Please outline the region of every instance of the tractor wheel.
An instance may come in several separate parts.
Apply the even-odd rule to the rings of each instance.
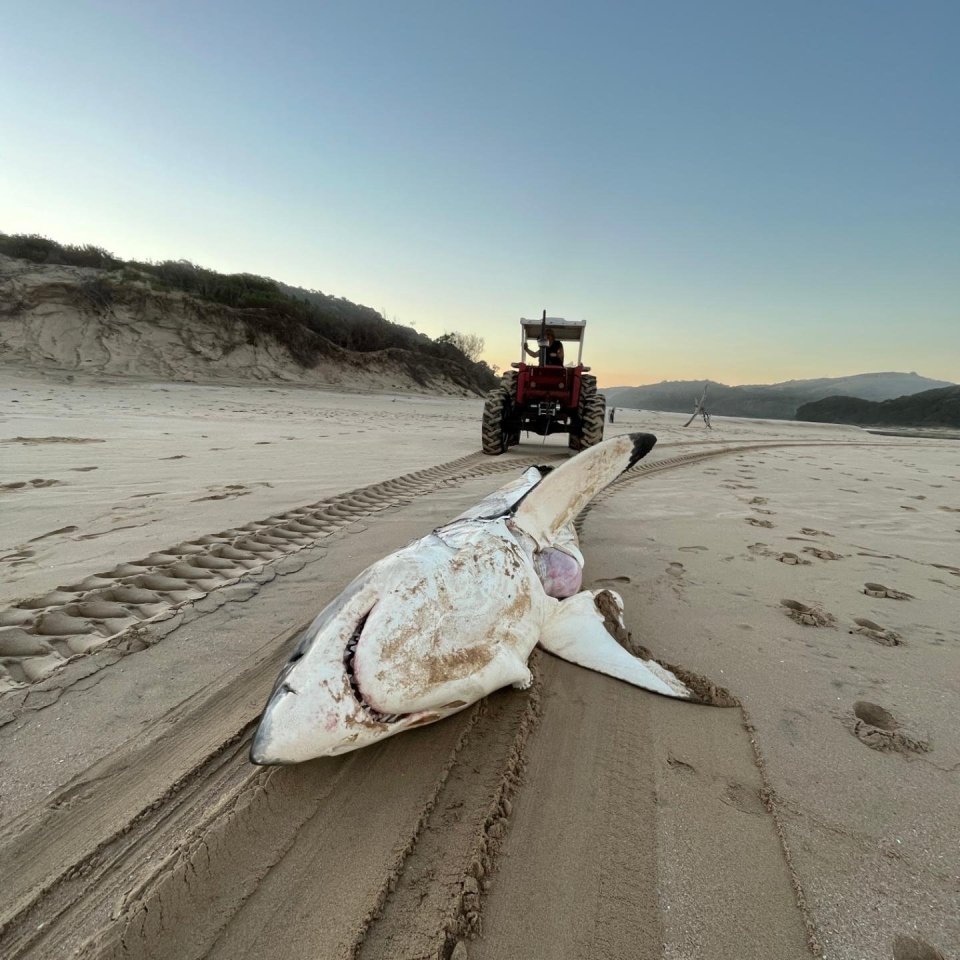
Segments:
[[[506,451],[510,442],[509,424],[508,420],[511,404],[510,394],[502,388],[498,387],[489,393],[484,408],[482,424],[482,449],[484,453],[491,455],[498,455]]]
[[[580,437],[581,449],[585,449],[601,442],[603,438],[606,409],[605,397],[601,395],[595,395],[587,399],[582,422],[582,432]]]
[[[572,451],[579,451],[593,444],[587,441],[585,435],[586,431],[585,427],[590,406],[596,399],[597,379],[594,375],[582,374],[581,379],[580,395],[578,403],[578,410],[575,422],[580,422],[580,432],[576,433],[572,430],[569,436],[568,445]]]

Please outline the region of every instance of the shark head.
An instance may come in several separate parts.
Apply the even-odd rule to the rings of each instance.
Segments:
[[[536,641],[536,626],[520,624],[538,586],[522,552],[502,523],[459,521],[394,553],[365,570],[308,627],[280,673],[264,711],[251,748],[251,761],[260,764],[290,763],[354,750],[408,729],[433,722],[462,709],[498,687],[526,677],[526,656]],[[521,657],[514,654],[517,641],[525,648]],[[503,613],[512,599],[514,616]]]
[[[365,701],[353,673],[357,647],[373,611],[388,592],[395,575],[390,557],[365,571],[319,614],[304,633],[280,673],[262,715],[249,755],[254,764],[296,763],[313,757],[334,755],[354,750],[415,726],[439,719],[443,714],[420,711],[402,715],[382,713]]]

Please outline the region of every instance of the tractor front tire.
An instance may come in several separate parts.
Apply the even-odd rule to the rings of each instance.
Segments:
[[[489,393],[484,408],[482,424],[482,449],[485,454],[498,455],[506,452],[510,441],[508,420],[511,402],[510,394],[499,386]]]
[[[606,410],[606,402],[604,396],[596,394],[587,398],[583,415],[580,439],[580,449],[586,449],[601,442],[603,438]]]

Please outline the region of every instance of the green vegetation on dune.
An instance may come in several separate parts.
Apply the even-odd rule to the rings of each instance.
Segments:
[[[835,396],[801,406],[797,411],[797,420],[820,422],[847,423],[866,426],[953,427],[960,427],[960,386],[951,386],[878,402],[868,401],[853,397]]]
[[[488,365],[469,356],[459,347],[471,339],[469,335],[446,334],[434,340],[412,328],[388,321],[372,308],[316,291],[293,287],[254,274],[222,274],[184,260],[156,262],[125,261],[97,246],[64,244],[38,235],[11,235],[0,233],[0,254],[42,265],[58,265],[96,269],[107,272],[89,281],[98,301],[108,301],[117,288],[139,282],[160,293],[178,292],[202,301],[219,304],[255,319],[257,328],[284,345],[295,362],[304,367],[312,367],[329,349],[329,344],[359,354],[381,351],[401,351],[395,357],[418,379],[418,357],[431,371],[444,364],[459,384],[482,393],[496,384],[494,373]]]

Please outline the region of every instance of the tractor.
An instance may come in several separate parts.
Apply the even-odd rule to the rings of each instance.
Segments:
[[[544,437],[554,433],[569,433],[569,449],[578,451],[599,443],[603,438],[605,414],[605,398],[597,393],[596,378],[588,373],[590,367],[582,365],[582,349],[586,322],[547,317],[545,310],[540,320],[521,319],[521,358],[534,353],[539,358],[533,365],[523,360],[511,364],[512,369],[504,373],[498,386],[489,393],[484,408],[482,427],[482,448],[484,453],[498,455],[520,441],[521,431],[531,432]],[[576,365],[548,364],[548,331],[562,344],[575,342],[578,346]],[[531,350],[528,341],[537,342],[538,351]]]

